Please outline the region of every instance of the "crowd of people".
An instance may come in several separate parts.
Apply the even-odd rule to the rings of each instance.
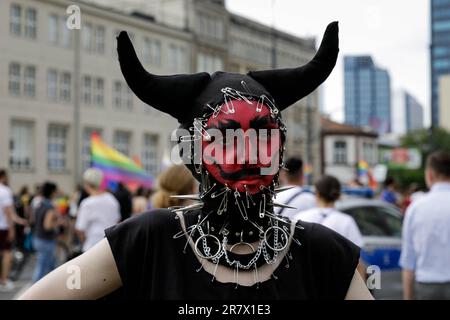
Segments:
[[[160,174],[155,190],[137,189],[133,194],[120,182],[115,190],[101,190],[102,172],[94,168],[89,169],[83,174],[82,184],[70,198],[62,196],[55,183],[48,181],[40,184],[33,195],[25,185],[15,196],[8,186],[8,173],[0,169],[0,249],[2,261],[1,268],[0,291],[12,290],[14,286],[9,277],[13,260],[12,253],[13,245],[23,252],[34,252],[36,256],[36,266],[31,281],[36,282],[54,269],[57,265],[86,251],[104,238],[104,229],[154,208],[166,208],[186,205],[190,200],[171,197],[183,194],[196,194],[199,185],[185,165],[174,165]],[[449,274],[450,257],[443,253],[450,239],[450,155],[445,152],[438,152],[429,157],[426,169],[427,185],[431,188],[429,193],[419,189],[417,184],[412,184],[402,196],[394,179],[388,177],[379,193],[379,198],[399,208],[407,216],[404,225],[402,254],[400,263],[404,270],[404,286],[405,298],[443,298],[450,299]],[[361,233],[356,222],[351,216],[336,209],[335,204],[341,198],[342,190],[341,182],[333,176],[325,175],[316,181],[312,189],[303,187],[303,161],[295,156],[285,162],[286,169],[281,176],[281,184],[293,187],[277,195],[278,201],[294,208],[280,207],[275,210],[277,214],[291,219],[317,223],[334,230],[360,247],[364,245]],[[364,276],[364,268],[361,261],[359,272]]]
[[[60,264],[86,251],[103,238],[105,229],[120,222],[154,208],[164,208],[183,204],[183,200],[171,198],[173,194],[195,193],[196,182],[189,171],[183,166],[176,165],[170,168],[160,175],[158,182],[159,187],[156,192],[140,187],[133,193],[122,183],[118,183],[115,189],[101,190],[103,175],[100,170],[93,168],[87,170],[83,176],[82,183],[70,197],[63,194],[56,184],[50,181],[46,181],[36,187],[35,193],[30,193],[28,186],[23,186],[17,194],[13,194],[8,182],[8,174],[6,170],[0,170],[0,252],[1,264],[0,291],[9,291],[14,289],[14,284],[11,280],[14,266],[13,248],[22,253],[27,257],[33,252],[36,256],[36,265],[32,278],[32,283],[36,282],[50,272]]]

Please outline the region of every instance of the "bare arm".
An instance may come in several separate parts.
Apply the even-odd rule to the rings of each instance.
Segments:
[[[356,269],[353,277],[346,295],[345,300],[372,300],[374,299],[370,292],[369,291],[365,283]]]
[[[4,208],[4,211],[8,220],[12,222],[14,222],[21,225],[25,225],[28,223],[27,220],[24,219],[18,216],[12,206],[8,206]]]
[[[43,225],[45,230],[51,230],[55,228],[58,224],[58,218],[57,214],[54,209],[50,209],[46,214],[45,216]]]
[[[414,291],[414,284],[415,274],[413,270],[403,269],[402,273],[403,287],[403,295],[405,300],[412,300],[415,298]]]
[[[110,246],[106,238],[104,239],[85,253],[61,266],[40,280],[18,298],[22,300],[32,300],[36,299],[47,300],[57,300],[98,299],[112,292],[123,285],[120,278]]]

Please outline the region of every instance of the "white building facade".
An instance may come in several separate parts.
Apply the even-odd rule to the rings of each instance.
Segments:
[[[323,161],[322,166],[324,174],[332,175],[339,179],[341,183],[349,183],[357,178],[358,164],[360,160],[365,160],[371,168],[378,163],[378,157],[377,134],[371,131],[355,127],[334,122],[326,118],[322,118],[322,135],[322,157]]]
[[[99,133],[103,140],[128,156],[139,158],[148,173],[155,176],[159,173],[164,155],[170,154],[170,136],[177,123],[174,119],[145,105],[129,89],[120,71],[116,50],[116,37],[119,31],[127,30],[145,67],[157,74],[172,74],[224,70],[244,72],[249,70],[271,68],[272,43],[270,36],[270,28],[227,12],[223,1],[175,0],[170,3],[146,5],[141,1],[123,1],[127,6],[110,8],[111,2],[105,1],[27,0],[1,0],[0,6],[0,65],[0,110],[0,168],[8,169],[14,191],[23,185],[33,186],[46,180],[55,181],[65,193],[70,193],[79,181],[82,173],[90,164],[90,137],[93,131]],[[289,127],[288,152],[304,155],[308,151],[319,170],[319,142],[318,97],[314,92],[308,99],[312,112],[305,113],[306,98],[284,115]],[[314,41],[297,38],[277,31],[276,54],[277,67],[297,66],[308,61],[315,53]],[[66,9],[75,3],[81,9],[81,30],[69,30],[66,26],[67,16]],[[307,149],[304,125],[312,124],[308,130],[311,138]],[[165,14],[151,16],[156,9]]]

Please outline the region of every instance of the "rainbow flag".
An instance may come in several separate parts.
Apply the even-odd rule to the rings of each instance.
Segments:
[[[144,169],[133,160],[103,142],[97,133],[93,133],[91,137],[91,166],[102,170],[104,177],[102,188],[104,189],[111,184],[120,182],[126,185],[131,191],[135,191],[140,186],[151,188],[153,184],[153,177],[147,175]]]
[[[67,214],[69,207],[69,203],[67,198],[65,197],[59,197],[55,199],[54,203],[57,210],[61,215],[63,215]]]
[[[373,189],[377,189],[378,188],[378,184],[374,178],[369,167],[369,165],[366,161],[362,160],[361,159],[358,163],[358,177],[367,177],[367,183],[369,187]]]
[[[369,166],[367,162],[363,160],[360,160],[358,163],[358,176],[363,176],[367,175],[369,170]]]

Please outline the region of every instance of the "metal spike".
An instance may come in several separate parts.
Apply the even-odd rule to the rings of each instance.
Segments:
[[[228,195],[228,191],[226,191],[222,199],[218,209],[217,212],[218,215],[221,215],[224,214],[222,213],[227,211]]]
[[[297,245],[302,246],[301,242],[297,239],[293,237],[292,236],[292,241],[297,244]]]
[[[277,193],[283,192],[284,191],[289,190],[293,188],[295,188],[295,186],[286,186],[282,187],[276,188],[273,190]]]
[[[248,217],[246,209],[244,203],[241,201],[240,196],[240,195],[237,189],[236,189],[235,193],[234,191],[235,202],[244,220],[248,220]]]
[[[297,208],[283,204],[278,203],[274,202],[273,201],[273,206],[276,207],[278,207],[290,209],[299,209]]]
[[[204,204],[202,201],[201,203],[197,203],[186,206],[179,209],[177,210],[181,211],[185,211],[183,212],[195,210],[203,208]]]
[[[172,195],[169,197],[173,198],[185,200],[193,200],[200,201],[200,195],[198,194],[191,194],[189,195]]]
[[[265,211],[266,205],[266,195],[264,194],[262,194],[262,200],[260,201],[259,210],[259,216],[261,219],[265,217],[264,216],[266,209]]]

